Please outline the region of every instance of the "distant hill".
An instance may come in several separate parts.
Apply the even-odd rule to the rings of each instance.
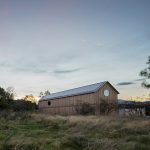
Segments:
[[[118,99],[118,104],[127,104],[131,103],[131,104],[136,102],[139,103],[143,103],[150,104],[150,101],[146,101],[145,99],[145,101],[141,101],[141,102],[134,100],[136,101],[131,100],[133,101],[121,99]]]
[[[120,99],[118,99],[118,104],[125,104],[131,102],[132,102],[132,101]]]

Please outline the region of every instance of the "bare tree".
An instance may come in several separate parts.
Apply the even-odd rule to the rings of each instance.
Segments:
[[[10,100],[11,99],[14,99],[16,97],[16,93],[15,92],[14,87],[8,87],[6,90],[6,91],[9,95]]]
[[[43,94],[45,93],[41,92],[40,91],[39,98],[41,98],[45,95]]]
[[[40,92],[39,97],[40,98],[41,98],[45,96],[50,95],[50,91],[48,90],[44,91],[46,92]]]
[[[50,91],[48,90],[47,89],[44,93],[44,96],[50,95]]]

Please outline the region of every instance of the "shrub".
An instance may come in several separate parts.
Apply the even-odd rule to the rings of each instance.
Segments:
[[[101,114],[108,114],[113,111],[117,110],[117,105],[114,103],[110,103],[105,100],[101,100],[100,106],[100,110]]]
[[[37,109],[37,107],[36,103],[33,103],[29,101],[21,100],[17,100],[13,101],[13,102],[11,106],[11,108],[15,111],[26,111],[33,110]]]
[[[91,104],[87,103],[83,103],[81,104],[76,106],[75,109],[78,114],[83,115],[89,115],[90,114],[91,115],[95,113],[95,109],[92,105],[91,107]]]

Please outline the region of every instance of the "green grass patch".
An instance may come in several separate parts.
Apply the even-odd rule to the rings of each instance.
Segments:
[[[8,111],[7,117],[1,115],[0,122],[0,150],[61,150],[148,150],[150,146],[150,120],[138,119],[133,120],[116,118],[106,117],[86,116],[88,117],[78,116],[63,117],[59,116],[52,116],[41,114],[36,113],[32,114],[28,113],[9,113]]]

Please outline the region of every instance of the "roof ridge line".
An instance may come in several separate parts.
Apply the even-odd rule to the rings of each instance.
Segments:
[[[70,89],[58,92],[53,93],[49,95],[47,95],[43,97],[42,97],[41,101],[42,99],[45,100],[51,98],[49,97],[53,98],[65,96],[80,94],[87,93],[95,92],[99,89],[107,82],[109,81],[102,81],[104,82],[100,82],[96,83],[83,86]],[[77,91],[76,92],[71,94],[72,93],[69,93],[73,91]],[[94,86],[96,88],[92,89],[90,89]],[[60,95],[63,94],[64,94],[65,92],[65,95]],[[81,93],[80,91],[81,88]],[[87,88],[87,92],[86,90]]]
[[[102,81],[104,82],[99,82],[91,84],[90,84],[83,86],[78,87],[69,89],[68,90],[64,90],[59,92],[51,93],[50,96],[52,94],[59,93],[71,90],[81,88],[88,86],[91,86],[97,84],[102,83],[106,84],[105,83],[109,81]],[[47,94],[47,96],[48,96],[48,95]]]

